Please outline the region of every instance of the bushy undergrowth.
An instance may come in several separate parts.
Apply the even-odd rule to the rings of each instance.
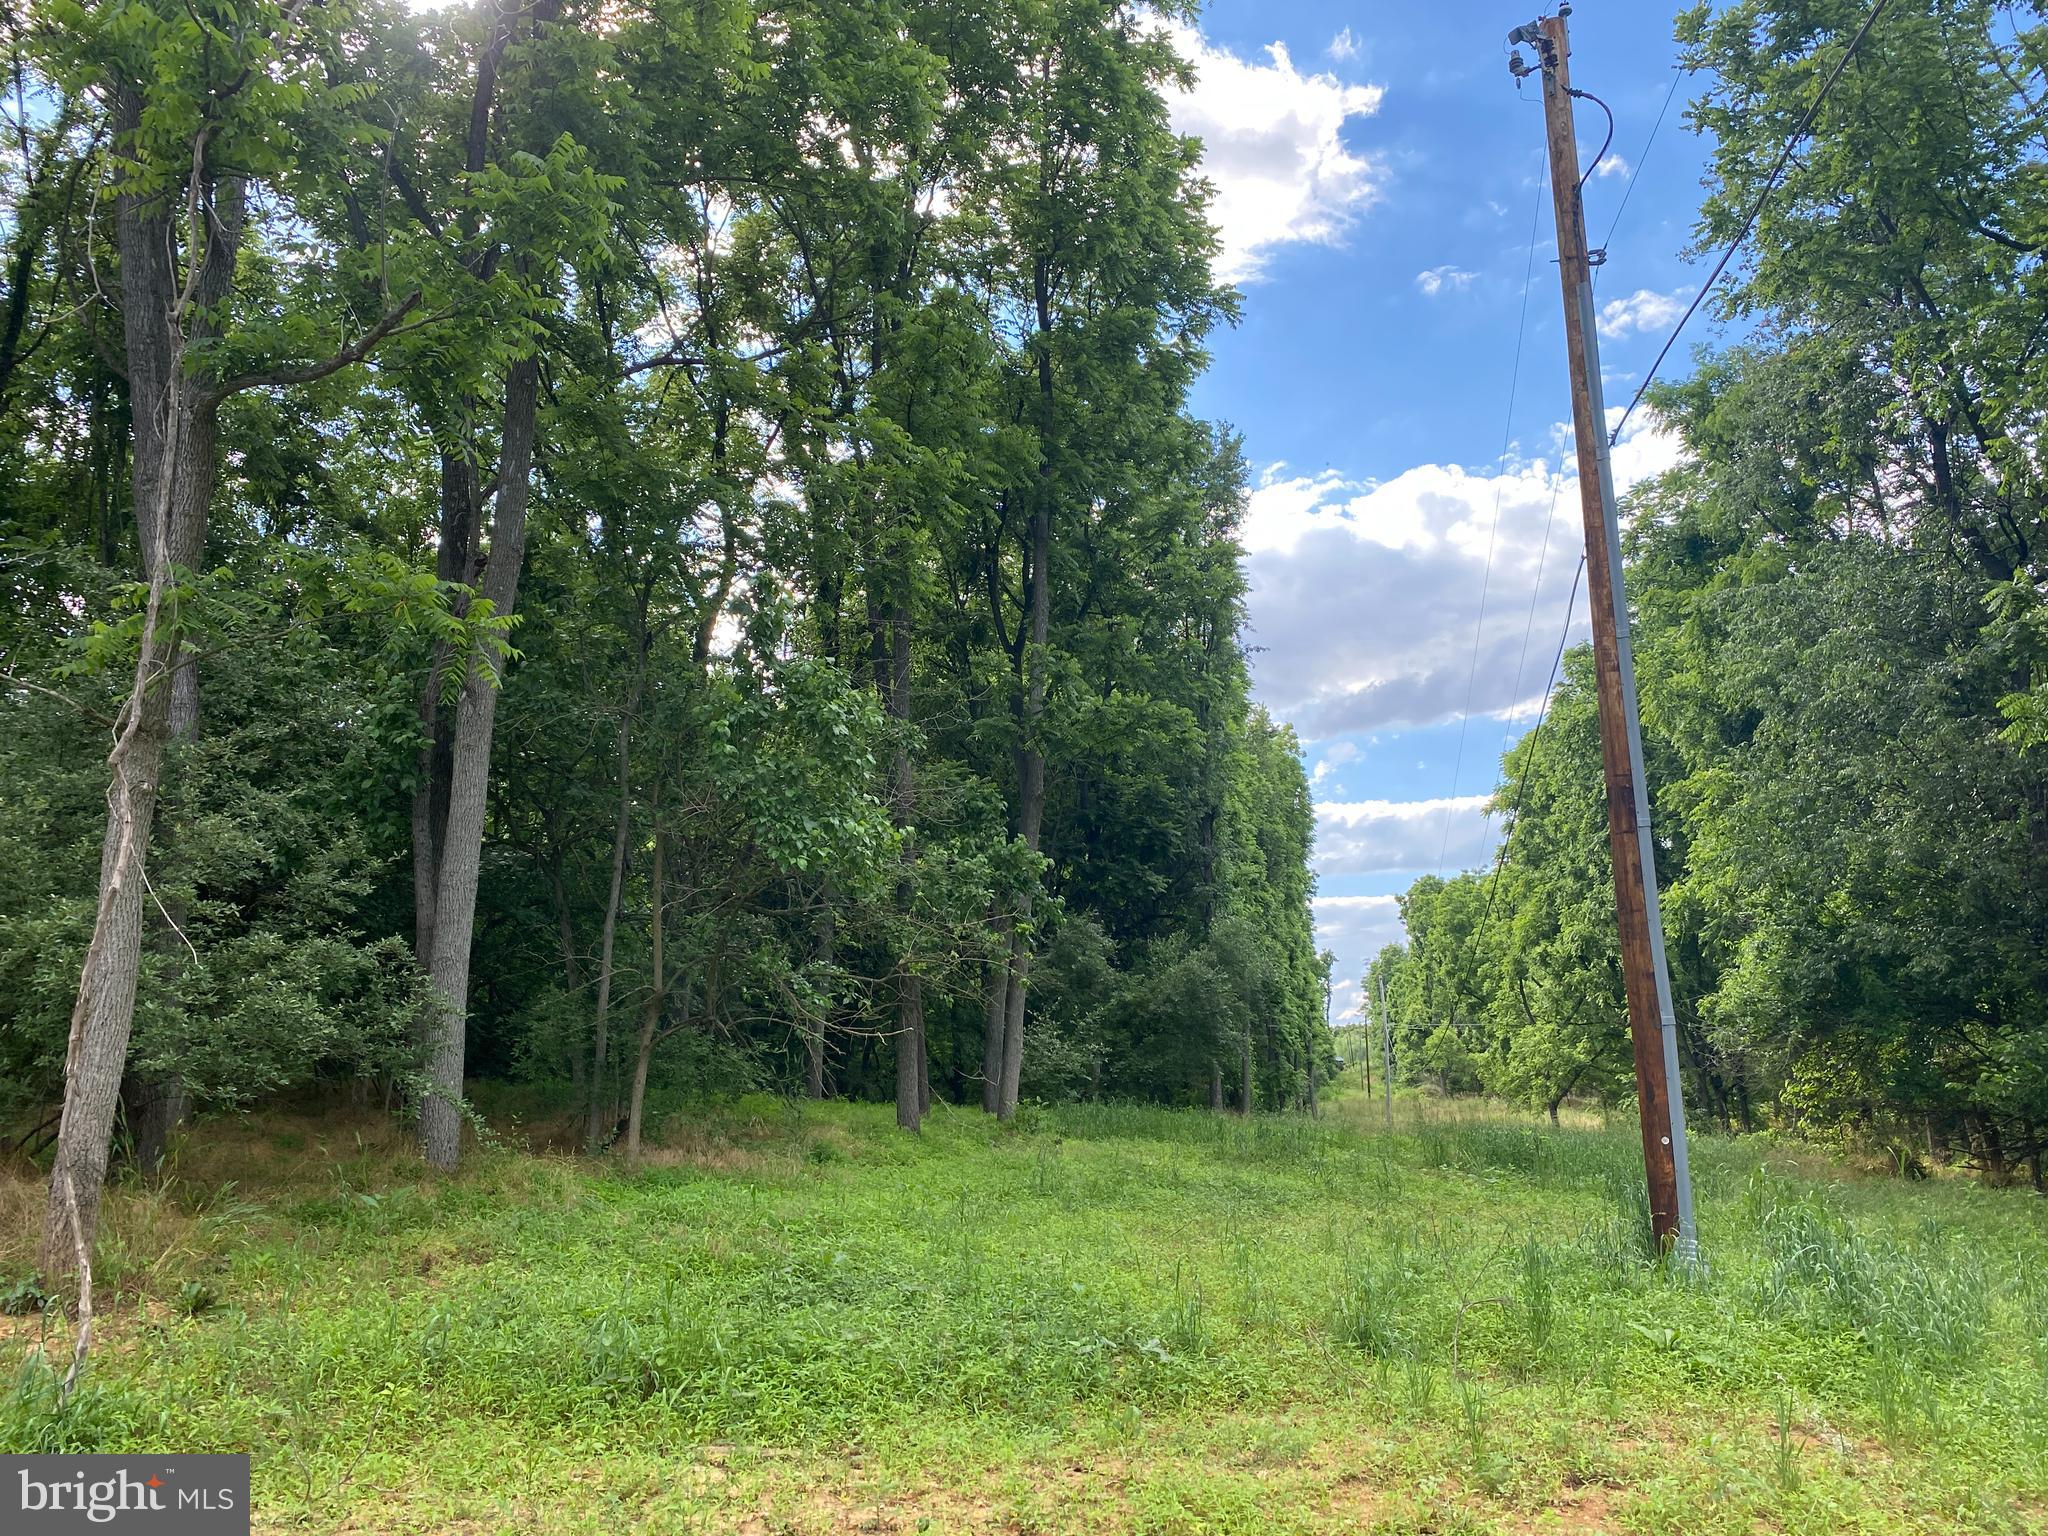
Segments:
[[[750,1103],[690,1129],[643,1171],[496,1151],[457,1181],[427,1182],[406,1158],[298,1127],[250,1138],[241,1179],[114,1194],[109,1222],[125,1278],[85,1391],[62,1408],[26,1325],[49,1330],[51,1358],[63,1355],[61,1322],[23,1318],[0,1421],[6,1448],[250,1447],[274,1497],[289,1498],[284,1467],[472,1435],[604,1445],[735,1443],[825,1450],[893,1435],[1040,1436],[1080,1422],[1201,1422],[1218,1415],[1362,1414],[1426,1438],[1491,1497],[1510,1498],[1517,1465],[1563,1466],[1536,1442],[1571,1424],[1705,1422],[1753,1446],[1765,1504],[1796,1497],[1766,1475],[1799,1445],[1863,1436],[1942,1471],[1932,1486],[1992,1509],[2023,1508],[2047,1485],[2048,1213],[2031,1197],[1964,1187],[1815,1182],[1809,1162],[1762,1145],[1708,1140],[1697,1145],[1704,1268],[1674,1270],[1648,1247],[1630,1132],[1407,1112],[1390,1135],[1354,1099],[1315,1124],[1099,1105],[1036,1111],[1025,1129],[999,1129],[971,1111],[940,1112],[920,1139],[899,1137],[878,1108]],[[278,1137],[302,1137],[286,1176],[265,1175]],[[1798,1434],[1756,1432],[1789,1413]]]

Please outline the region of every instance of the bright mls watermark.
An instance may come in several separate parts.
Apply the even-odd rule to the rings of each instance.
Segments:
[[[56,1536],[101,1531],[147,1533],[151,1536],[249,1536],[250,1463],[248,1455],[0,1455],[0,1530],[14,1536]]]

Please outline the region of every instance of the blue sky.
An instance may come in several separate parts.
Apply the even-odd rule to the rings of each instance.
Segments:
[[[1506,68],[1505,33],[1534,16],[1537,0],[1471,0],[1435,5],[1213,2],[1180,43],[1200,71],[1197,87],[1174,104],[1178,126],[1204,138],[1229,271],[1245,293],[1243,324],[1218,338],[1195,406],[1241,431],[1256,479],[1245,531],[1256,695],[1301,733],[1318,807],[1318,940],[1337,954],[1338,1014],[1353,1012],[1366,960],[1401,931],[1391,898],[1422,874],[1484,864],[1496,840],[1483,810],[1504,744],[1534,721],[1582,543],[1576,480],[1569,477],[1568,399],[1538,86],[1516,87]],[[1573,15],[1574,83],[1607,99],[1618,119],[1613,150],[1586,190],[1592,239],[1604,236],[1639,161],[1642,165],[1600,283],[1603,365],[1611,408],[1626,402],[1700,276],[1685,259],[1707,148],[1684,121],[1685,83],[1646,160],[1642,152],[1674,75],[1669,15],[1662,5],[1583,0]],[[1632,428],[1615,455],[1623,485],[1670,464],[1674,446],[1651,422]],[[1589,161],[1606,127],[1597,107],[1581,104],[1580,138]],[[1509,412],[1518,331],[1524,337],[1519,385]]]

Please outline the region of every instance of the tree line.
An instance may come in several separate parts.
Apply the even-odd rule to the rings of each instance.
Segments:
[[[2048,34],[2034,6],[1921,0],[1888,8],[1830,98],[1745,247],[1746,269],[1720,300],[1747,335],[1654,399],[1685,461],[1634,495],[1625,544],[1664,914],[1689,1108],[1696,1118],[1747,1129],[1768,1123],[1884,1146],[1905,1170],[1965,1159],[1995,1183],[2026,1173],[2040,1188],[2048,1128],[2048,648],[2040,350],[2048,336],[2048,180]],[[1508,838],[1498,867],[1414,884],[1401,901],[1410,939],[1374,961],[1368,995],[1385,983],[1404,1071],[1421,1081],[1489,1090],[1556,1112],[1565,1099],[1630,1100],[1633,1084],[1614,925],[1590,653],[1572,652],[1544,724],[1509,748],[1493,805]],[[1717,144],[1697,244],[1711,252],[1735,237],[1797,122],[1867,8],[1813,0],[1743,1],[1681,16],[1683,62],[1710,81],[1693,114]]]
[[[1011,1117],[1025,1098],[1094,1094],[1258,1108],[1306,1103],[1331,1064],[1309,914],[1312,814],[1295,738],[1248,701],[1237,540],[1246,477],[1234,438],[1187,407],[1211,329],[1231,319],[1195,143],[1172,132],[1164,98],[1186,73],[1151,8],[1098,0],[492,1],[422,13],[382,0],[55,0],[4,19],[9,75],[0,331],[0,711],[0,1111],[29,1151],[55,1146],[43,1252],[51,1275],[89,1248],[110,1155],[153,1169],[185,1117],[325,1082],[411,1108],[430,1165],[456,1166],[474,1079],[524,1080],[573,1109],[587,1146],[639,1152],[651,1100],[751,1088],[889,1099],[912,1131],[938,1095]]]

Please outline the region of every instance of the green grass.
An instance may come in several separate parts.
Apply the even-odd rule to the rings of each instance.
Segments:
[[[1392,1134],[1354,1097],[1316,1123],[1110,1107],[1032,1111],[1015,1131],[943,1108],[917,1140],[896,1134],[886,1107],[745,1102],[681,1126],[645,1172],[494,1150],[458,1180],[430,1180],[399,1151],[337,1123],[250,1121],[157,1192],[117,1191],[100,1253],[102,1284],[120,1293],[86,1391],[60,1411],[37,1348],[64,1355],[61,1321],[9,1316],[0,1445],[13,1449],[250,1449],[259,1528],[359,1531],[603,1531],[1652,1532],[2041,1530],[2048,1506],[2048,1207],[2029,1194],[1869,1180],[1762,1141],[1702,1140],[1694,1153],[1705,1273],[1669,1271],[1645,1251],[1633,1132],[1407,1107]],[[7,1208],[35,1209],[35,1188],[21,1178]]]

